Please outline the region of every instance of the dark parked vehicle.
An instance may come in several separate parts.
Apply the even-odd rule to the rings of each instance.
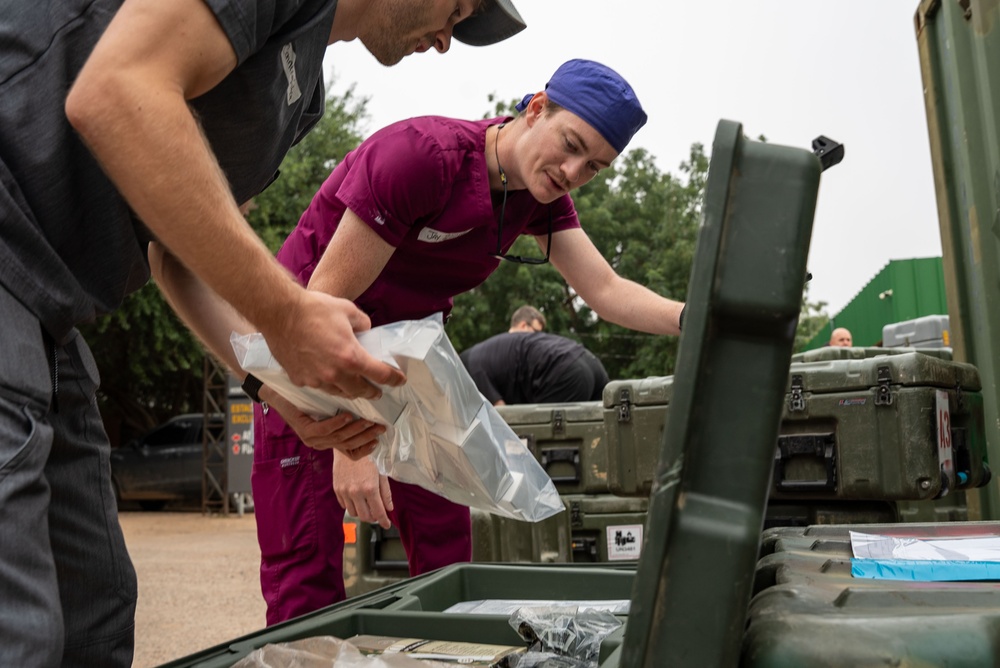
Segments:
[[[204,416],[200,414],[186,414],[172,418],[140,438],[112,451],[111,456],[112,481],[118,501],[137,501],[144,510],[161,510],[169,501],[182,501],[199,505],[202,497],[203,450],[203,434]],[[214,436],[221,437],[225,428],[223,415],[215,415],[209,421]]]

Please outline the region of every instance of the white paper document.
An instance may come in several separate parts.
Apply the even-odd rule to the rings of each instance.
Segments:
[[[897,537],[863,533],[851,531],[850,535],[854,557],[860,559],[924,561],[928,560],[945,561],[1000,561],[1000,536],[986,536],[935,538]]]

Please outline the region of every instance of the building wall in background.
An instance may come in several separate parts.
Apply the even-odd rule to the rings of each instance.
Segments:
[[[832,330],[836,327],[845,327],[852,332],[853,345],[858,346],[876,346],[881,344],[883,327],[888,324],[909,320],[928,315],[948,315],[945,293],[942,262],[940,257],[892,260],[861,290],[853,300],[838,313],[831,317],[831,321],[805,346],[806,350],[822,347],[828,343]]]

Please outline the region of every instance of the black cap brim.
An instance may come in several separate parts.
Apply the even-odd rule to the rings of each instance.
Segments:
[[[484,0],[485,6],[484,10],[456,24],[453,30],[453,37],[457,40],[472,46],[486,46],[502,41],[522,31],[527,26],[510,0]]]

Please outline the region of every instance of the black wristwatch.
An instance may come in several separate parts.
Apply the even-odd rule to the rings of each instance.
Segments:
[[[686,308],[686,303],[682,308],[682,309],[679,315],[679,321],[678,326],[680,330],[682,330],[685,316]]]
[[[250,399],[257,403],[263,403],[259,396],[259,392],[264,383],[252,374],[248,374],[242,384],[243,391],[248,395]]]

